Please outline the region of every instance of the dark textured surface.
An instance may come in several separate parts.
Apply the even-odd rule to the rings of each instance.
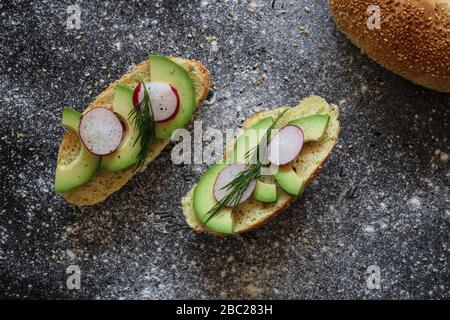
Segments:
[[[37,2],[2,1],[0,5],[0,161],[2,182],[0,190],[0,296],[12,298],[407,298],[450,298],[449,252],[450,216],[448,148],[450,96],[418,87],[381,68],[362,54],[335,28],[324,1],[254,1],[254,7],[245,1],[132,1],[80,1],[82,22],[80,30],[65,30],[67,1]],[[301,98],[315,93],[340,106],[342,131],[338,145],[315,181],[289,210],[265,226],[240,237],[218,238],[193,233],[185,226],[178,201],[200,177],[206,166],[175,166],[170,161],[169,147],[149,168],[102,204],[84,209],[72,207],[52,191],[57,150],[64,131],[60,124],[61,108],[67,104],[81,111],[109,83],[146,58],[149,52],[195,58],[204,61],[217,85],[215,103],[201,109],[195,116],[207,125],[221,129],[237,126],[250,113],[286,104],[294,105]],[[73,264],[81,266],[81,290],[69,291],[66,287],[66,268]],[[366,289],[366,270],[369,265],[379,265],[381,272],[381,290]],[[266,79],[258,85],[254,83],[263,73]]]

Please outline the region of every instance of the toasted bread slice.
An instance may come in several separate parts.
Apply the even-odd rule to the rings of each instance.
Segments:
[[[317,114],[330,114],[330,119],[326,131],[319,141],[306,143],[303,147],[299,155],[293,162],[293,167],[297,174],[305,180],[305,187],[313,179],[332,150],[336,143],[338,138],[340,128],[338,119],[339,115],[339,110],[337,106],[328,104],[324,99],[318,96],[312,96],[302,101],[297,107],[290,108],[279,122],[279,126],[284,126],[291,120]],[[264,203],[251,198],[239,206],[239,210],[236,214],[234,221],[234,232],[239,233],[244,232],[257,227],[274,217],[278,214],[297,198],[284,192],[278,186],[278,201],[275,203]],[[194,186],[191,190],[182,200],[182,209],[188,224],[196,231],[201,232],[209,232],[214,233],[198,220],[193,208],[193,200]],[[243,124],[243,129],[249,128],[263,118],[270,116],[274,118],[283,110],[290,107],[285,106],[283,107],[254,114],[245,120]],[[227,145],[226,154],[230,154],[234,144],[234,140]],[[263,177],[265,178],[274,181],[272,177]]]
[[[94,178],[83,185],[61,194],[67,201],[78,206],[92,205],[100,202],[104,200],[110,195],[121,188],[136,173],[133,166],[117,172],[98,171]],[[115,88],[118,84],[125,85],[135,85],[138,80],[141,79],[149,81],[149,61],[144,61],[135,67],[129,72],[113,83],[96,98],[87,108],[85,112],[90,109],[101,106],[112,106],[114,96]],[[198,61],[175,58],[170,58],[186,70],[187,70],[193,81],[195,87],[196,95],[197,108],[201,105],[207,96],[210,84],[209,73],[207,69]],[[68,129],[61,143],[58,154],[57,163],[62,164],[70,163],[77,155],[80,149],[80,141],[76,133]],[[149,163],[157,157],[169,142],[169,138],[165,140],[156,140],[149,150],[144,164],[140,170],[145,170]]]

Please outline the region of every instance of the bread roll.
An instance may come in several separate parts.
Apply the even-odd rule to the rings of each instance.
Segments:
[[[348,37],[355,44],[359,47],[370,57],[385,67],[413,82],[428,88],[444,92],[450,92],[450,0],[328,0],[333,17],[339,27]],[[380,18],[378,28],[375,23],[378,12]]]

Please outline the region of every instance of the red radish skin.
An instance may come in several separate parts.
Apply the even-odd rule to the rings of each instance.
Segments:
[[[214,184],[214,195],[215,199],[219,202],[229,194],[230,190],[227,190],[226,186],[237,177],[238,174],[246,169],[246,164],[231,164],[220,171],[218,175]],[[238,204],[245,202],[252,194],[256,186],[256,180],[253,180],[243,194]]]
[[[119,146],[122,141],[124,133],[124,128],[122,123],[118,116],[114,112],[107,108],[103,107],[99,107],[88,110],[82,117],[79,124],[78,131],[80,138],[85,147],[94,155],[103,156],[113,153]]]
[[[177,114],[179,110],[180,104],[180,100],[179,95],[177,91],[173,86],[168,83],[158,82],[150,82],[145,84],[150,95],[150,101],[152,106],[152,110],[155,118],[155,122],[162,123],[170,120],[174,118]],[[138,108],[139,104],[143,101],[144,97],[144,89],[141,82],[135,88],[133,95],[133,104],[135,108]]]
[[[175,111],[170,118],[169,118],[165,121],[168,121],[172,119],[178,114],[180,106],[180,98],[177,89],[171,85],[170,86],[171,88],[176,97],[176,109]]]
[[[302,130],[300,127],[293,125],[289,125],[280,129],[275,135],[270,142],[267,149],[269,162],[275,165],[284,165],[293,161],[297,157],[301,150],[303,145],[304,139],[304,135]]]
[[[136,110],[137,110],[138,106],[142,101],[144,97],[144,90],[142,90],[142,83],[138,83],[134,90],[133,95],[133,104]]]

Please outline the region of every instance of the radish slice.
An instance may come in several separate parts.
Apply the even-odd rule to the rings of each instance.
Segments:
[[[173,86],[168,83],[160,82],[150,82],[145,84],[150,95],[150,100],[155,121],[158,122],[164,122],[169,120],[173,118],[178,113],[180,102],[179,96],[177,90]],[[136,87],[133,93],[133,103],[136,109],[143,100],[144,98],[144,89],[141,82]]]
[[[303,145],[304,139],[304,135],[302,130],[298,126],[292,125],[288,125],[279,130],[269,143],[267,151],[268,155],[267,159],[274,165],[284,165],[292,161],[297,157],[301,150]]]
[[[227,189],[226,186],[238,176],[238,174],[246,169],[246,164],[231,164],[220,171],[215,181],[214,186],[214,195],[215,199],[219,202],[228,195],[231,190]],[[238,204],[240,204],[247,200],[252,194],[255,188],[256,184],[256,180],[253,180],[249,185],[245,192],[243,194]],[[230,207],[235,205],[233,203]]]
[[[120,120],[114,112],[104,107],[98,107],[90,110],[82,116],[80,122],[78,130],[80,138],[87,149],[95,155],[107,155],[115,151],[121,143],[124,131],[123,126]]]

